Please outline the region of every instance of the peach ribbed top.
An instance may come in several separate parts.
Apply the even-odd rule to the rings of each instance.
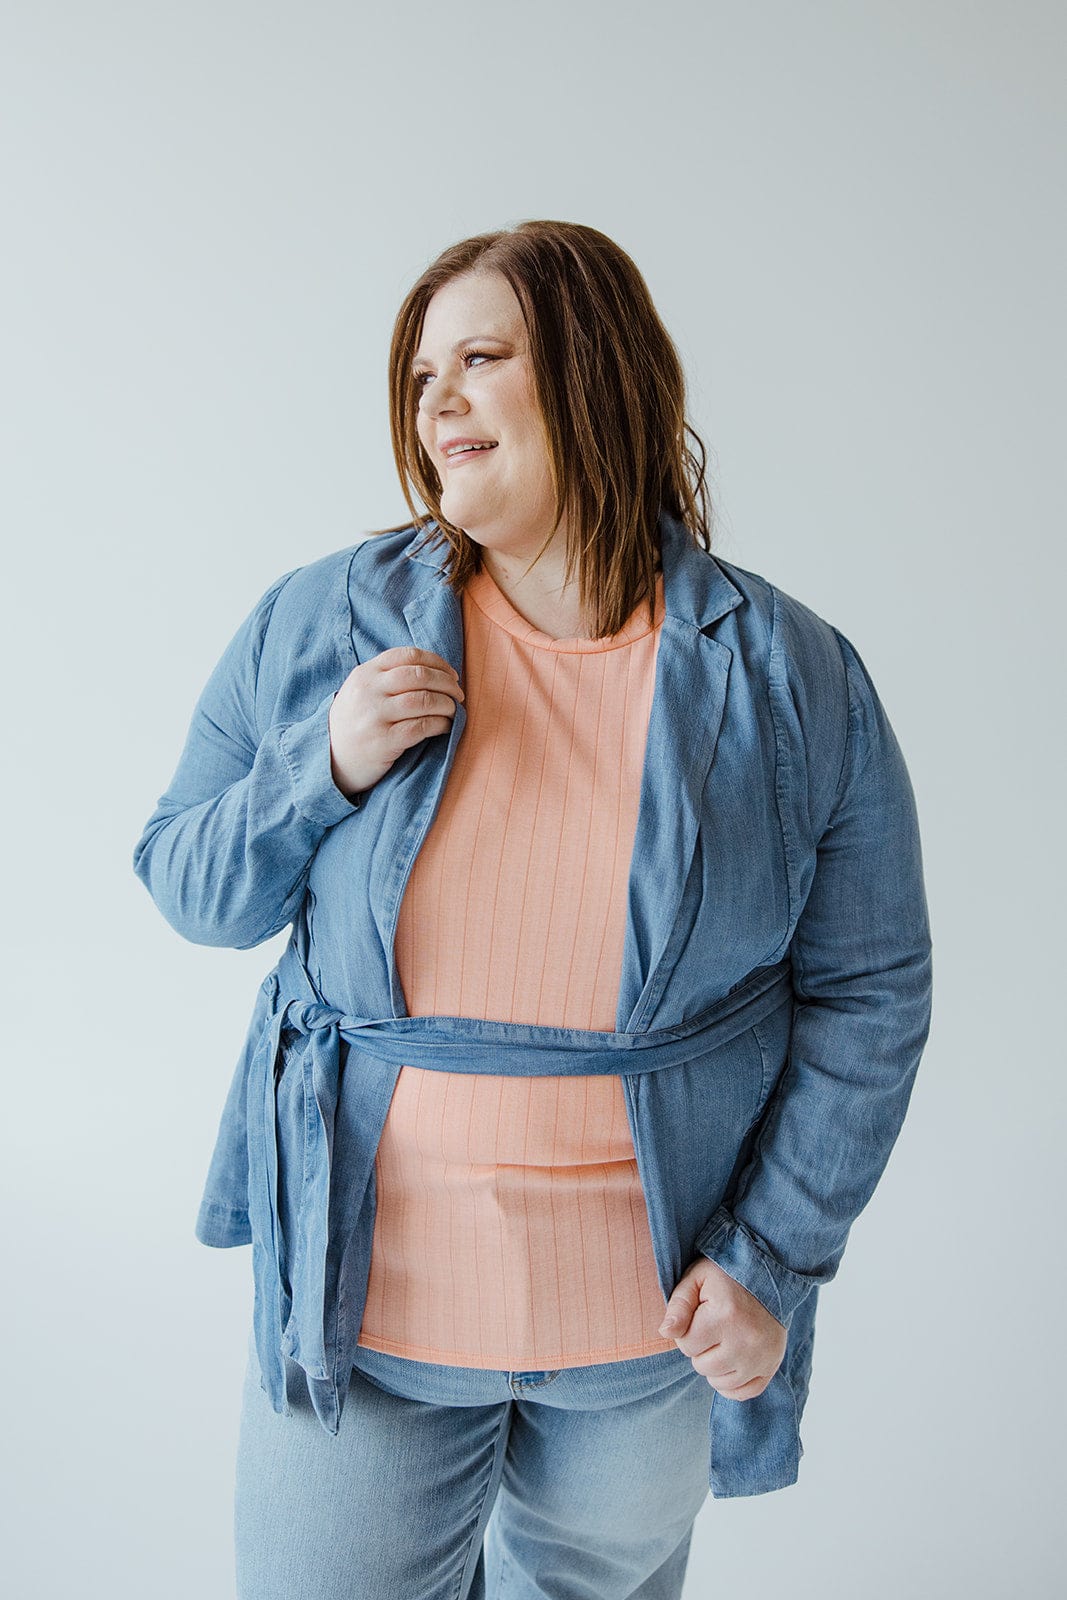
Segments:
[[[630,867],[664,604],[660,573],[652,628],[645,603],[610,640],[557,640],[528,624],[482,567],[463,594],[467,723],[435,818],[414,865],[400,909],[395,957],[409,1015],[440,1014],[598,1030],[615,1029]],[[549,1370],[636,1357],[675,1348],[656,1332],[664,1307],[620,1077],[522,1077],[453,1073],[404,1065],[400,1071],[375,1162],[377,1206],[367,1298],[359,1345],[428,1362],[507,1370]]]

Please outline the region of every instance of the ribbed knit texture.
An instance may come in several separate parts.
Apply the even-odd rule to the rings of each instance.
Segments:
[[[522,619],[483,567],[463,593],[466,725],[439,809],[411,873],[399,915],[395,955],[409,1015],[439,1014],[610,1031],[616,1026],[628,883],[663,607],[662,574],[658,575],[654,627],[643,604],[611,640],[554,640]],[[664,1306],[619,1075],[527,1078],[446,1072],[403,1066],[376,1156],[377,1212],[361,1345],[422,1361],[506,1370],[546,1370],[631,1358],[675,1347],[656,1333]]]

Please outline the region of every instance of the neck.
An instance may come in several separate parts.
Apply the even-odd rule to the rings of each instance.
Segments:
[[[482,562],[489,575],[517,612],[540,631],[555,639],[592,638],[580,604],[577,579],[564,586],[562,556],[549,549],[529,572],[522,561],[482,548]]]

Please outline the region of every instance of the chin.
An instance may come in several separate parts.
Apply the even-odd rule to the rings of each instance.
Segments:
[[[462,529],[471,538],[480,542],[479,529],[485,529],[486,518],[480,516],[476,507],[442,499],[441,504],[442,513],[452,526]]]

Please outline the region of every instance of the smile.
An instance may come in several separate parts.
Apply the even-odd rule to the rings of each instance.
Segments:
[[[486,454],[496,447],[496,442],[461,446],[445,454],[445,465],[451,468],[463,464]]]

